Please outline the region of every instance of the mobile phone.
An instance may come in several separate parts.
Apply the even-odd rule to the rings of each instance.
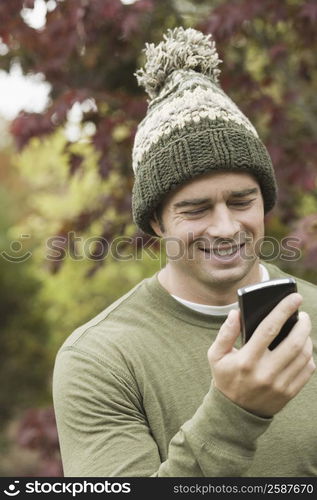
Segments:
[[[239,305],[240,309],[242,339],[243,345],[247,342],[259,324],[282,299],[291,293],[297,292],[297,287],[295,279],[291,278],[283,278],[279,279],[275,279],[240,288],[237,291]],[[287,320],[276,337],[269,346],[269,349],[272,350],[286,337],[298,319],[298,311],[295,311]]]

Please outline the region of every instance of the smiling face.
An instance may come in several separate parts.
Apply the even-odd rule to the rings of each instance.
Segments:
[[[168,263],[158,276],[161,282],[169,292],[191,301],[215,305],[221,305],[236,301],[236,288],[260,281],[259,259],[257,249],[264,235],[264,214],[262,194],[258,182],[248,173],[218,172],[200,176],[183,185],[174,191],[165,199],[162,214],[162,226],[156,220],[151,223],[153,230],[165,240]]]

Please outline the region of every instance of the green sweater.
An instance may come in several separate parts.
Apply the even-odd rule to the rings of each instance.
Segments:
[[[297,396],[272,418],[262,418],[248,412],[235,404],[213,387],[207,357],[207,351],[226,317],[212,317],[192,310],[175,300],[160,284],[156,275],[144,280],[92,320],[74,331],[63,344],[56,358],[53,381],[53,397],[65,476],[97,476],[101,477],[130,476],[214,477],[229,476],[317,476],[317,378],[315,374]],[[317,287],[297,278],[298,289],[304,298],[302,308],[310,314],[313,325],[314,354],[317,359]],[[276,267],[266,263],[271,278],[287,276]]]

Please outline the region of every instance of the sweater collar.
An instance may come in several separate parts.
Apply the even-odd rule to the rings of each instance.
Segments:
[[[212,316],[194,310],[187,307],[173,297],[160,283],[158,278],[159,270],[153,276],[145,280],[145,285],[153,300],[153,307],[159,307],[187,323],[189,323],[210,329],[211,328],[219,328],[225,320],[227,316],[227,313],[222,315]],[[280,271],[276,266],[265,262],[265,266],[268,270],[271,279],[279,277]]]

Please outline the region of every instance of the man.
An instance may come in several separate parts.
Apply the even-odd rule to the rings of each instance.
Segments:
[[[139,83],[144,85],[151,99],[147,113],[137,131],[133,153],[135,180],[133,191],[133,214],[136,224],[146,232],[164,238],[168,263],[159,273],[143,281],[87,324],[77,329],[65,342],[57,356],[54,374],[54,401],[65,476],[317,476],[317,415],[315,362],[317,339],[316,286],[297,279],[299,293],[289,295],[265,318],[245,346],[240,345],[240,320],[236,294],[238,288],[261,281],[286,276],[277,267],[259,262],[259,244],[264,234],[264,215],[273,207],[276,197],[276,183],[269,155],[250,122],[221,89],[218,82],[218,57],[210,38],[193,29],[178,28],[169,32],[158,46],[148,45],[146,67],[137,73]],[[299,307],[303,308],[295,325],[285,340],[271,351],[268,347],[288,317]]]

